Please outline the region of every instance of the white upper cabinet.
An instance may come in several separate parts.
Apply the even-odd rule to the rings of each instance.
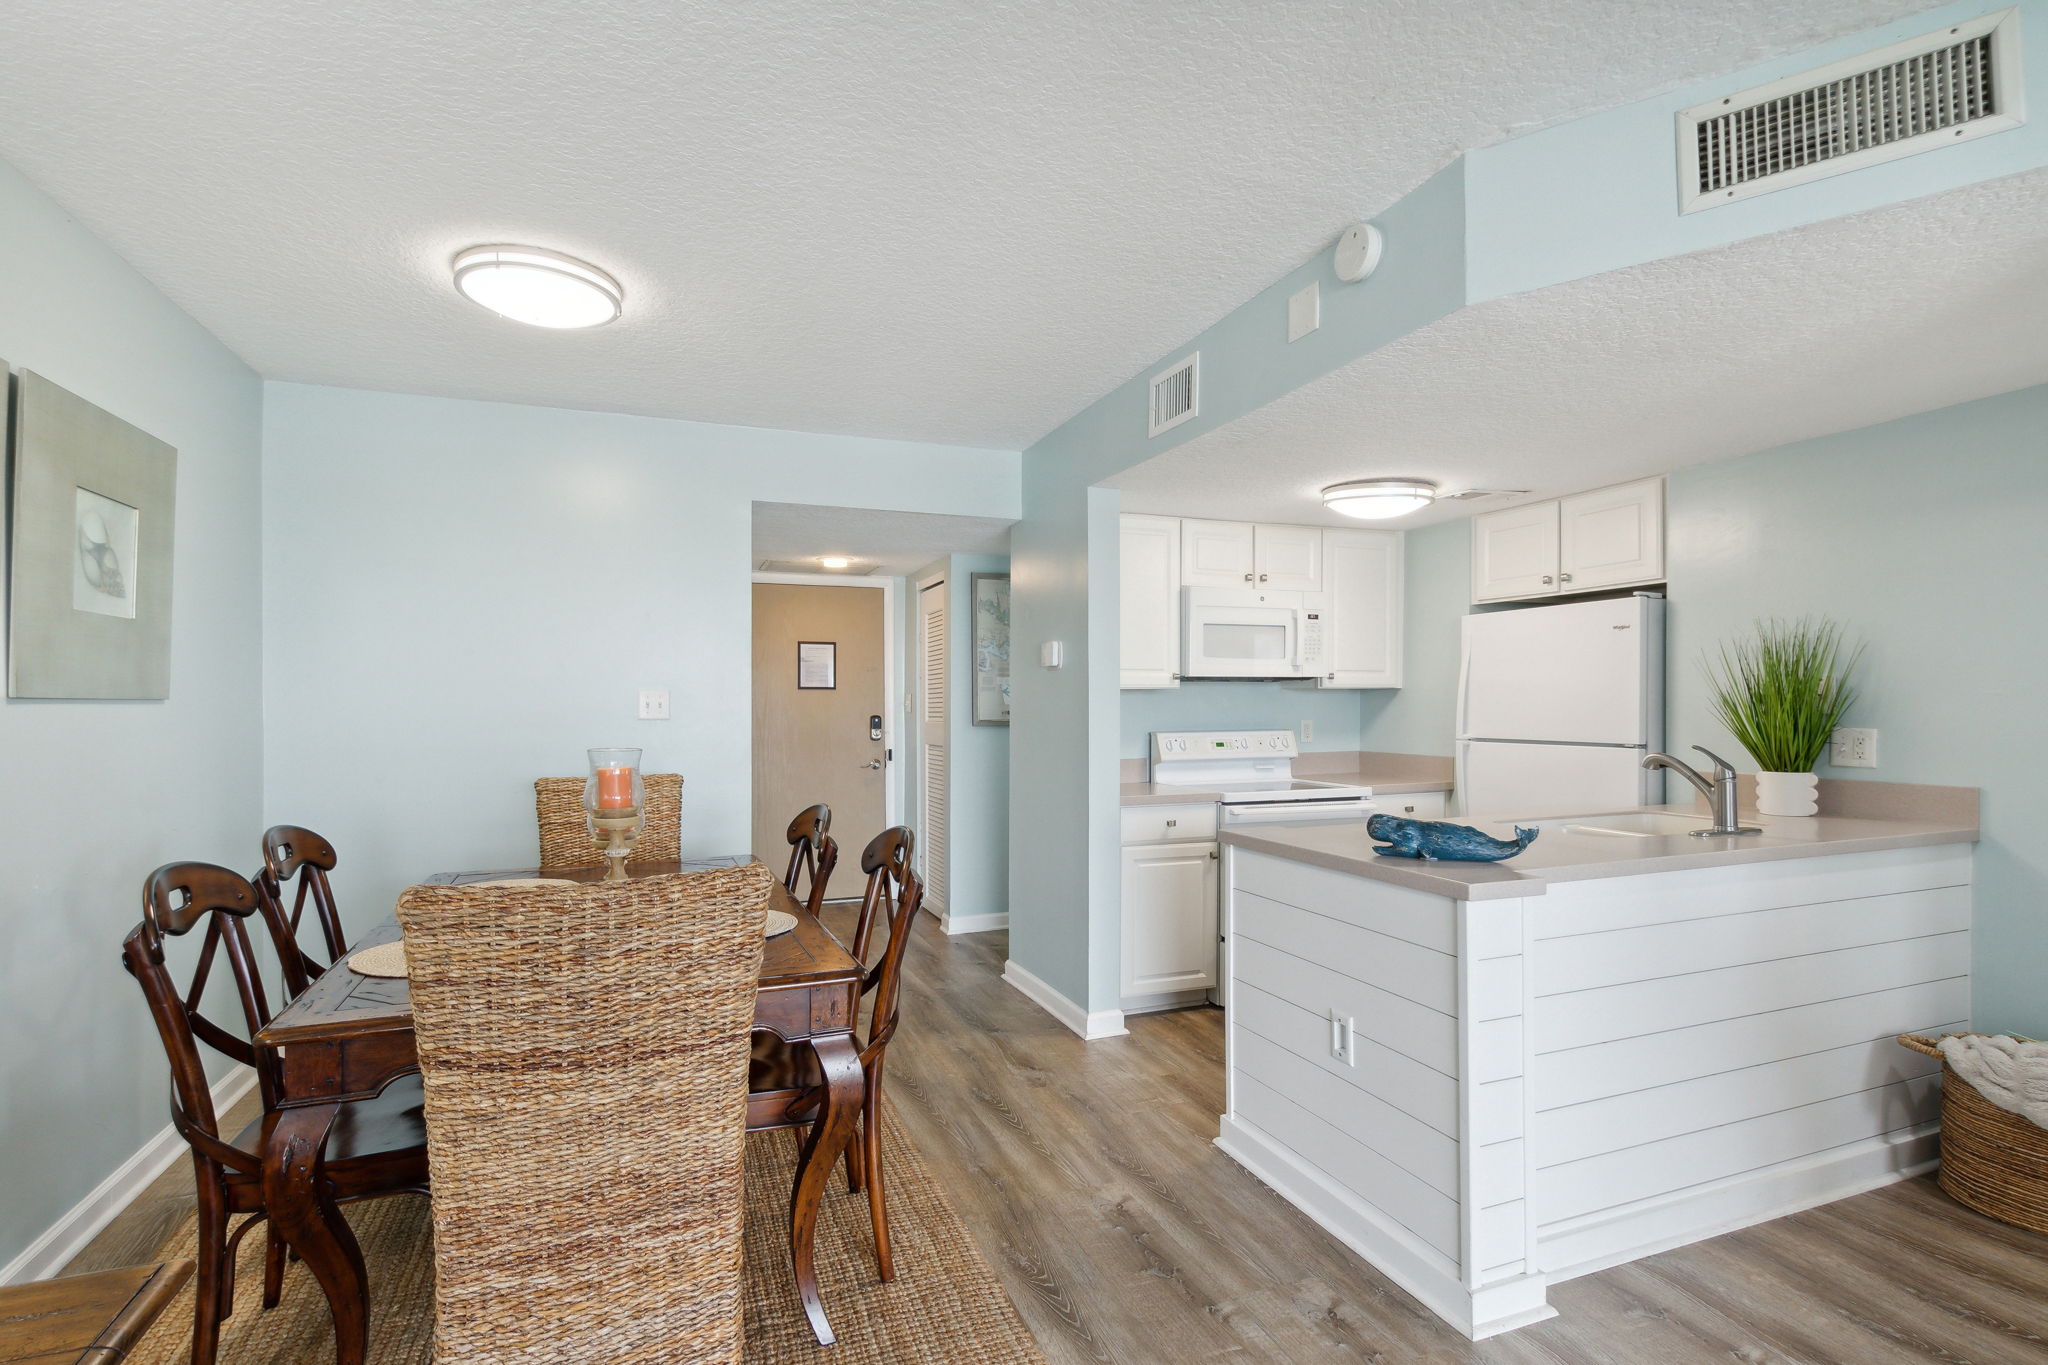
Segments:
[[[1127,689],[1170,688],[1180,685],[1182,523],[1176,518],[1124,514],[1120,519],[1120,687]]]
[[[1309,598],[1309,610],[1321,610],[1325,615],[1327,669],[1317,685],[1324,688],[1393,688],[1401,686],[1403,611],[1403,534],[1394,530],[1320,530],[1325,590]]]
[[[1664,579],[1664,479],[1654,478],[1564,498],[1559,503],[1560,591],[1571,592],[1657,581]]]
[[[1473,528],[1473,601],[1521,600],[1659,582],[1664,578],[1664,480],[1660,477],[1476,516]]]
[[[1244,587],[1256,583],[1255,527],[1251,524],[1188,519],[1181,522],[1181,585],[1191,587]]]
[[[1186,519],[1182,521],[1182,585],[1189,587],[1261,587],[1277,591],[1319,591],[1323,588],[1321,534],[1317,528]]]

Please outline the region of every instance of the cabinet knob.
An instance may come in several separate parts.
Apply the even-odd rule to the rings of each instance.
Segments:
[[[1327,680],[1334,681],[1337,675],[1333,672],[1326,675]]]
[[[1571,582],[1573,576],[1569,573],[1562,573],[1560,576],[1560,582]]]
[[[1171,675],[1174,681],[1178,681],[1182,680],[1182,674],[1176,672]]]
[[[1177,819],[1167,819],[1164,824],[1168,828],[1172,828],[1177,826]]]
[[[1262,573],[1258,575],[1258,581],[1262,583],[1268,581],[1268,575]]]
[[[1246,582],[1250,582],[1254,581],[1254,575],[1248,571],[1244,576]]]
[[[1542,583],[1547,585],[1553,583],[1553,577],[1550,575],[1544,575],[1541,579]]]
[[[1218,852],[1212,849],[1207,856],[1212,860],[1217,860],[1219,856]]]

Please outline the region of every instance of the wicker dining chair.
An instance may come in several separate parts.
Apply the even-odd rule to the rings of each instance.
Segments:
[[[204,863],[178,863],[159,868],[144,882],[142,922],[122,942],[123,964],[142,989],[171,1066],[171,1123],[190,1150],[196,1177],[197,1270],[191,1360],[194,1365],[215,1365],[222,1321],[233,1312],[235,1248],[267,1216],[263,1180],[262,1144],[277,1096],[276,1055],[245,1041],[272,1017],[245,922],[258,908],[258,894],[250,882],[230,869]],[[344,1104],[321,1156],[324,1181],[338,1203],[426,1189],[427,1163],[419,1081],[407,1075],[373,1098]],[[232,1137],[221,1130],[199,1049],[202,1042],[231,1060],[255,1068],[264,1113]],[[181,992],[165,963],[165,938],[184,935],[204,925],[204,933],[190,984]],[[210,971],[224,957],[241,1017],[223,1025],[203,1010]],[[268,1228],[263,1307],[278,1304],[285,1270],[285,1245],[273,1229]],[[252,1215],[231,1229],[230,1221],[242,1214]]]
[[[785,835],[792,851],[782,883],[792,896],[802,896],[808,912],[815,917],[820,913],[825,902],[828,883],[838,857],[838,843],[829,833],[832,816],[829,806],[821,803],[812,806],[799,813],[789,824]],[[807,878],[807,890],[800,891]]]
[[[435,1359],[445,1365],[558,1365],[562,1361],[735,1363],[740,1353],[746,1057],[774,874],[756,865],[580,886],[410,887],[399,900],[419,1056],[427,1099],[436,1274]]]
[[[261,911],[281,965],[287,997],[295,998],[347,951],[345,936],[328,875],[338,860],[332,844],[317,833],[299,826],[277,825],[266,831],[262,840],[263,866],[251,880],[259,896]],[[307,951],[300,936],[305,913],[310,906],[320,932],[325,958]]]
[[[879,1117],[885,1051],[899,1024],[902,963],[923,894],[923,883],[911,867],[914,833],[906,827],[894,827],[874,837],[863,852],[860,864],[868,876],[850,953],[869,969],[861,987],[863,996],[872,996],[865,1038],[859,1051],[865,1080],[860,1126],[847,1150],[848,1189],[867,1192],[880,1280],[894,1280],[883,1177]],[[754,1131],[809,1125],[817,1116],[816,1092],[822,1081],[814,1053],[806,1046],[789,1044],[766,1031],[754,1034],[750,1044],[750,1092],[754,1097],[772,1096],[774,1101],[758,1108],[777,1117],[753,1123]],[[878,959],[870,967],[868,955],[878,923],[886,918],[888,937]]]
[[[582,803],[585,778],[541,778],[534,782],[542,868],[599,867],[605,862],[601,847],[589,831]],[[634,848],[634,857],[654,861],[680,860],[680,801],[683,778],[676,773],[647,773],[642,775],[647,823]]]

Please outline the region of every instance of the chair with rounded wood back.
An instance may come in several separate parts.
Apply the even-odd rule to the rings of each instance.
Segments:
[[[831,810],[826,804],[816,804],[799,813],[789,824],[786,835],[792,853],[782,882],[791,895],[802,899],[809,913],[816,917],[824,906],[827,886],[838,856],[838,843],[830,836]],[[808,891],[800,891],[800,886],[807,883]]]
[[[880,1280],[894,1280],[881,1159],[880,1108],[882,1077],[887,1045],[898,1027],[902,963],[925,888],[912,867],[913,831],[897,826],[878,834],[862,852],[861,867],[868,877],[850,951],[868,969],[861,993],[870,1000],[866,1034],[859,1051],[865,1080],[860,1126],[847,1151],[849,1189],[868,1193]],[[749,1086],[755,1095],[787,1095],[787,1103],[757,1108],[775,1116],[750,1119],[752,1130],[805,1125],[817,1115],[814,1093],[822,1082],[813,1052],[807,1046],[786,1044],[772,1034],[756,1033],[754,1037]],[[887,919],[887,940],[871,966],[869,952],[876,930]]]
[[[299,826],[277,825],[266,831],[262,839],[263,867],[252,880],[259,896],[262,914],[281,963],[286,993],[294,999],[348,950],[328,874],[337,864],[333,845],[319,834]],[[324,959],[306,951],[299,935],[309,901],[325,948]],[[290,909],[286,909],[287,887],[297,882]]]
[[[540,778],[534,782],[542,868],[597,867],[605,864],[602,849],[590,832],[582,803],[586,778]],[[647,822],[633,849],[633,860],[680,861],[680,800],[683,778],[677,773],[644,773],[642,779]]]
[[[142,989],[170,1063],[172,1125],[192,1151],[197,1188],[198,1265],[191,1365],[214,1365],[222,1322],[233,1309],[234,1249],[249,1230],[265,1218],[261,1149],[265,1117],[260,1117],[232,1137],[223,1136],[198,1044],[254,1068],[266,1117],[277,1097],[276,1057],[245,1040],[270,1020],[269,1003],[253,955],[246,919],[259,908],[259,894],[250,882],[231,869],[203,863],[177,863],[158,868],[143,885],[143,921],[123,941],[123,964]],[[325,1178],[338,1203],[425,1188],[428,1174],[418,1078],[408,1076],[373,1099],[347,1104],[334,1126],[322,1159]],[[201,1011],[210,972],[224,955],[233,979],[242,1018],[231,1028]],[[203,925],[205,930],[190,984],[181,994],[165,962],[165,938],[183,936]],[[284,1243],[270,1230],[263,1299],[266,1309],[278,1303],[285,1266]],[[230,1230],[228,1223],[237,1213],[254,1215]]]

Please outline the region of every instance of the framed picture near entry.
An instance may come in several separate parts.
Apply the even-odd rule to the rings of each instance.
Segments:
[[[798,642],[798,678],[797,685],[800,690],[836,690],[836,642]]]
[[[18,698],[162,700],[168,697],[172,558],[177,451],[148,434],[32,372],[20,371],[10,385],[13,514],[9,569],[8,696]]]
[[[973,613],[973,725],[1010,725],[1011,680],[1010,673],[1010,621],[1011,579],[1009,574],[973,573],[970,578]]]

